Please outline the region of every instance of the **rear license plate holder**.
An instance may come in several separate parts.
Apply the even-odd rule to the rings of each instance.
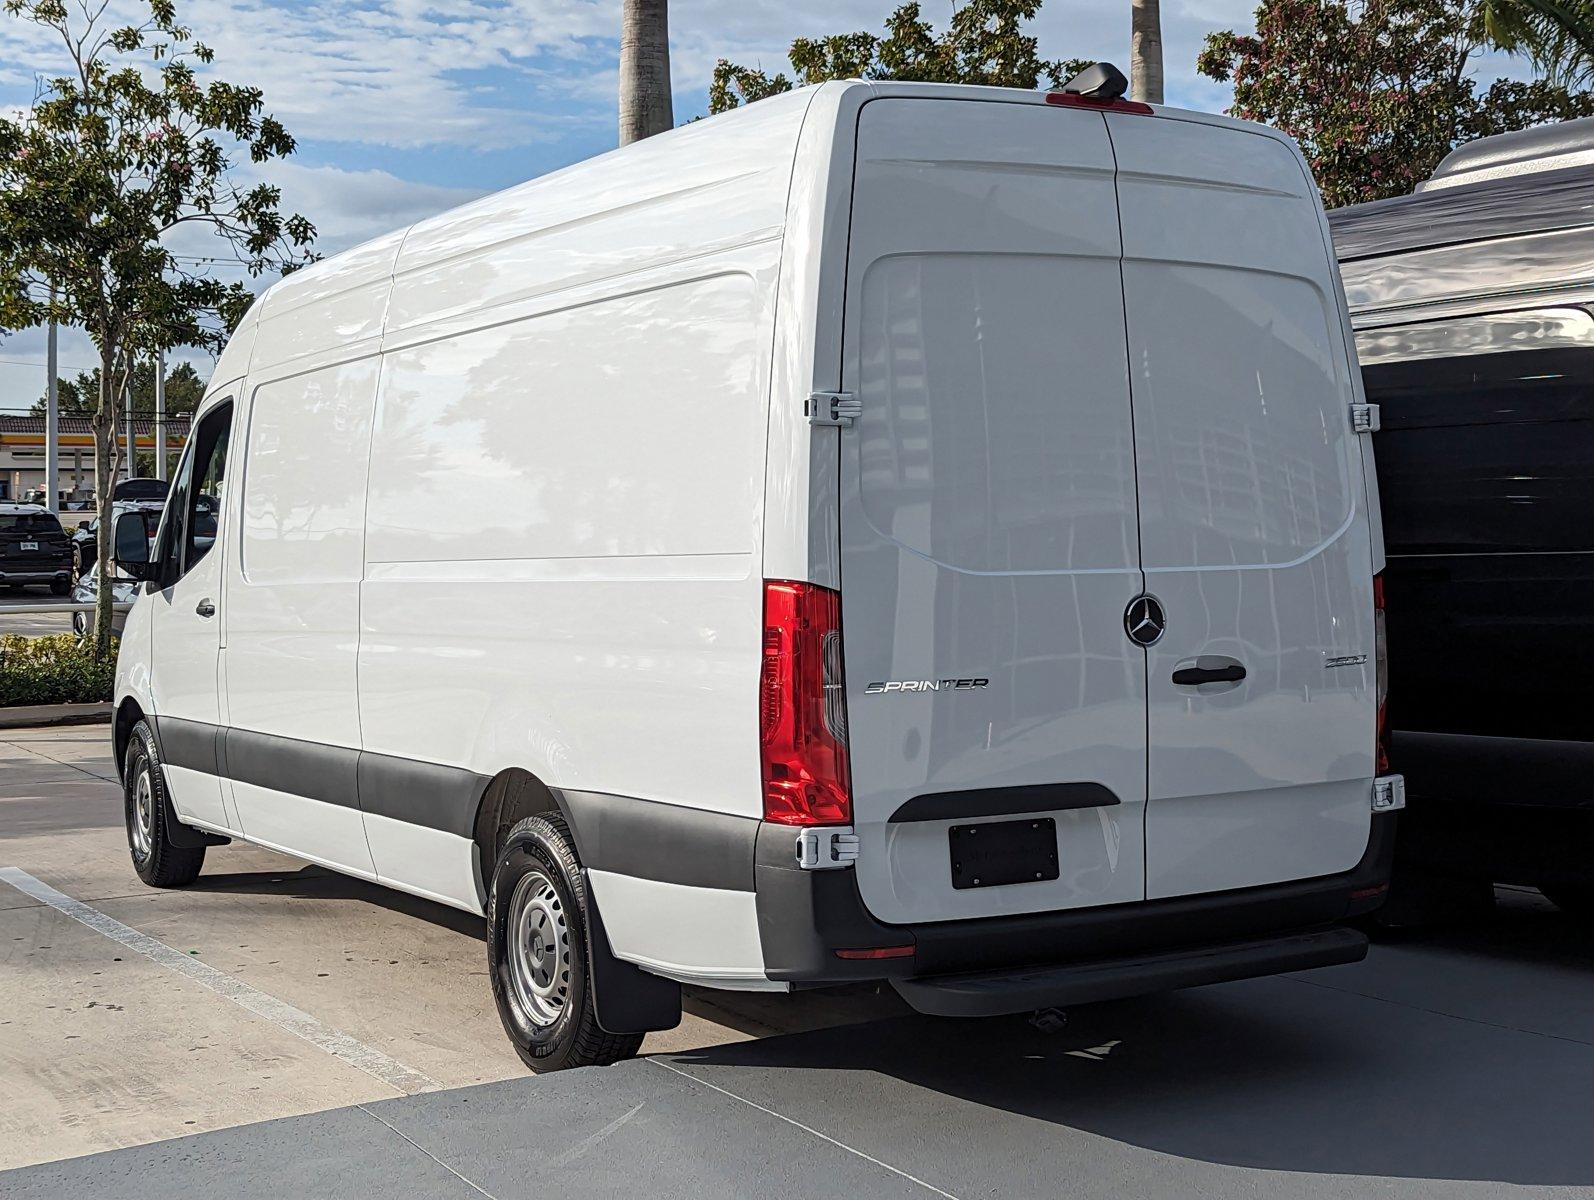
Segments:
[[[1014,821],[950,826],[948,833],[952,884],[958,890],[1059,879],[1058,845],[1054,818],[1027,818]]]

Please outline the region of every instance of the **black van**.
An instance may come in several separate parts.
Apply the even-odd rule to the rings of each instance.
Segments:
[[[1405,870],[1482,884],[1502,882],[1535,885],[1567,912],[1594,917],[1594,723],[1586,698],[1594,673],[1594,118],[1475,141],[1451,154],[1413,196],[1348,207],[1329,214],[1355,330],[1368,400],[1379,406],[1381,428],[1374,439],[1388,559],[1384,580],[1390,652],[1390,758],[1409,789],[1400,860]]]

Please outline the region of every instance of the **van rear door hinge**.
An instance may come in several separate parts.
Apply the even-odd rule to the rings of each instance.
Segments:
[[[1358,403],[1350,406],[1351,421],[1354,432],[1370,434],[1380,431],[1381,426],[1380,405],[1369,403]]]
[[[850,426],[861,413],[861,401],[850,393],[838,392],[814,392],[809,395],[806,404],[806,413],[810,424],[820,426]]]
[[[859,839],[850,826],[836,826],[804,829],[796,836],[796,860],[800,868],[807,870],[840,868],[853,865],[857,861],[859,852]]]

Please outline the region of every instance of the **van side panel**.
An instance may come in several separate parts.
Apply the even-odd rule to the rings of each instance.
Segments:
[[[743,815],[751,826],[761,813],[757,713],[761,596],[759,545],[773,289],[778,243],[767,242],[692,264],[690,277],[632,283],[629,290],[499,325],[395,350],[386,355],[372,446],[359,682],[366,751],[493,774],[508,765],[529,770],[550,786],[650,808],[645,800]],[[470,829],[469,814],[438,811],[425,825],[368,821],[378,874],[419,885],[437,869],[438,829]],[[634,904],[639,890],[593,880],[615,946],[639,945],[639,929],[672,917],[671,892]],[[758,968],[757,954],[743,962],[668,962],[681,973]],[[704,890],[673,915],[695,923],[717,897]],[[749,891],[729,895],[724,906],[752,912]],[[652,880],[669,880],[669,864],[659,863]]]
[[[1167,632],[1147,654],[1149,763],[1146,835],[1148,899],[1334,874],[1354,867],[1368,846],[1375,712],[1370,539],[1360,449],[1348,417],[1353,390],[1333,266],[1311,182],[1288,144],[1262,133],[1109,114],[1117,161],[1141,517],[1141,546],[1147,586],[1169,613]],[[1205,659],[1242,664],[1243,682],[1194,685],[1173,682],[1174,673]]]
[[[241,465],[243,497],[226,587],[228,722],[233,730],[291,740],[274,744],[282,755],[299,751],[307,762],[330,746],[357,753],[361,743],[355,674],[368,448],[379,360],[374,354],[262,382],[253,376]],[[372,866],[358,803],[276,792],[235,777],[233,792],[244,834],[250,838],[298,850],[335,864],[369,872]]]

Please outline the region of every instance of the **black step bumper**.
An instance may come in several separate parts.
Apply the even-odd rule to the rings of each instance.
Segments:
[[[755,872],[757,912],[768,977],[800,985],[885,979],[914,988],[940,987],[947,979],[1041,979],[1055,996],[1062,975],[1075,976],[1079,998],[1087,984],[1098,994],[1108,987],[1115,996],[1354,960],[1366,951],[1359,934],[1340,931],[1341,923],[1379,907],[1385,896],[1394,849],[1396,814],[1374,815],[1362,861],[1342,874],[1229,891],[1051,912],[911,925],[887,925],[874,919],[863,903],[853,870],[797,870],[790,828],[765,824],[758,833]],[[838,957],[837,952],[913,946],[912,955],[882,958]],[[1297,960],[1293,955],[1323,951],[1328,957],[1322,963]]]
[[[920,1013],[947,1017],[986,1017],[1096,1002],[1180,988],[1360,961],[1369,946],[1365,935],[1345,926],[1258,940],[1220,944],[1150,955],[1001,972],[894,979],[891,983],[906,1002]]]

